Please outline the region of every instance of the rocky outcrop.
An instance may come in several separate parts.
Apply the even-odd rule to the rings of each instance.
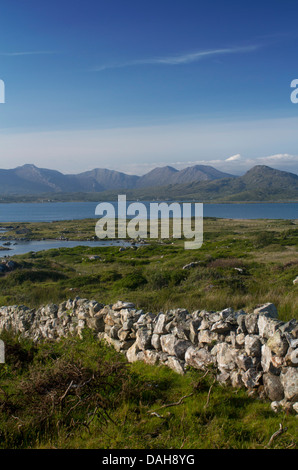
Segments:
[[[64,302],[59,305],[50,304],[35,310],[24,306],[0,307],[0,329],[11,329],[37,341],[49,339],[55,340],[70,335],[82,335],[83,328],[90,328],[95,331],[99,339],[106,341],[118,351],[124,354],[129,362],[141,361],[153,365],[164,364],[181,375],[190,367],[202,370],[213,366],[216,370],[218,382],[235,387],[245,387],[251,392],[259,393],[263,398],[267,397],[272,403],[272,409],[276,411],[282,408],[298,412],[298,320],[285,322],[280,321],[275,306],[269,303],[261,306],[249,313],[228,308],[219,312],[195,311],[191,313],[184,309],[177,309],[155,314],[136,309],[133,303],[119,301],[113,305],[106,305],[78,297]]]
[[[19,267],[18,263],[8,258],[5,258],[1,260],[0,265],[0,273],[6,273],[14,270],[18,267]],[[7,249],[6,247],[5,250]]]

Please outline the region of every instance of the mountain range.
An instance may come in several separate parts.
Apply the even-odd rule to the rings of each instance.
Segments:
[[[0,170],[0,197],[1,201],[10,200],[34,200],[45,196],[53,200],[111,200],[117,198],[118,192],[124,191],[129,200],[172,200],[179,199],[198,200],[202,202],[251,202],[298,201],[298,175],[261,165],[253,167],[242,176],[236,176],[222,172],[210,166],[198,165],[186,168],[180,171],[170,166],[156,168],[142,176],[130,175],[117,171],[105,169],[96,169],[77,174],[63,174],[58,171],[38,168],[30,163],[16,168],[8,170]]]
[[[198,165],[179,171],[169,166],[157,168],[142,176],[130,175],[120,172],[112,170],[98,168],[93,170],[77,174],[63,174],[58,171],[40,168],[28,163],[14,169],[0,170],[0,195],[14,195],[69,192],[99,192],[107,190],[113,190],[143,188],[176,184],[190,183],[200,181],[208,181],[232,176],[217,170],[210,166]]]

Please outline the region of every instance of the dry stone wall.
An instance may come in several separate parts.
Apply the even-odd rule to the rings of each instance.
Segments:
[[[142,361],[152,365],[164,364],[180,374],[184,374],[188,367],[202,370],[212,366],[216,368],[218,382],[235,387],[245,387],[249,392],[270,400],[272,409],[277,412],[281,409],[298,413],[298,321],[294,320],[283,322],[279,320],[276,307],[270,303],[260,306],[250,313],[246,313],[242,310],[234,311],[231,307],[218,312],[196,311],[190,313],[182,308],[156,314],[137,309],[133,303],[119,301],[113,305],[106,305],[78,297],[64,302],[59,305],[49,304],[35,310],[24,306],[16,306],[0,307],[0,329],[11,329],[35,341],[54,340],[71,335],[82,335],[83,328],[90,328],[95,331],[99,339],[106,341],[118,351],[124,354],[129,362]]]

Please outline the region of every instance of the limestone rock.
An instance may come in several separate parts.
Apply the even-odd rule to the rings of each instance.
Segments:
[[[212,332],[206,329],[199,331],[198,338],[198,344],[204,344],[211,345],[222,340],[223,338],[219,336],[219,334],[215,332]]]
[[[247,335],[245,338],[245,350],[248,356],[255,357],[260,357],[261,355],[261,349],[262,345],[258,335]]]
[[[103,332],[104,330],[104,321],[102,317],[92,317],[86,319],[86,323],[87,327],[98,332]]]
[[[109,332],[110,339],[111,338],[116,340],[119,339],[118,336],[118,332],[120,329],[121,328],[120,325],[115,325],[113,326],[112,326]]]
[[[298,347],[294,348],[291,347],[289,348],[284,360],[285,360],[285,364],[292,367],[298,367]]]
[[[265,344],[264,344],[261,349],[261,365],[264,372],[270,372],[275,375],[279,375],[281,370],[277,363],[273,363],[273,357],[271,349]]]
[[[246,354],[248,353],[241,353],[243,354],[239,354],[236,358],[236,363],[240,370],[247,371],[248,369],[253,367],[253,361],[251,357]]]
[[[119,340],[123,342],[128,340],[130,337],[130,330],[126,330],[122,328],[120,329],[119,329],[117,333]]]
[[[255,387],[259,386],[259,382],[262,376],[262,373],[253,368],[251,368],[244,372],[243,370],[242,375],[242,380],[246,388],[255,388]]]
[[[245,317],[245,325],[246,329],[249,334],[258,334],[259,332],[258,325],[258,321],[259,315],[256,313],[250,313],[252,314],[247,314]]]
[[[262,338],[266,338],[267,339],[274,335],[274,334],[278,329],[281,323],[277,320],[270,317],[268,317],[264,315],[260,315],[258,319],[258,326],[259,334]]]
[[[121,341],[114,339],[112,339],[109,335],[105,333],[104,336],[104,340],[110,345],[118,352],[120,352],[122,346]]]
[[[167,323],[167,316],[162,313],[161,312],[158,316],[158,318],[153,331],[154,334],[159,334],[159,335],[167,333],[165,328]]]
[[[120,310],[120,315],[122,324],[126,323],[126,322],[132,325],[134,323],[138,321],[142,314],[144,314],[145,313],[141,310],[131,309],[126,308]]]
[[[245,322],[246,318],[246,315],[242,314],[240,315],[238,315],[236,320],[238,325],[239,325],[240,331],[242,333],[247,333],[247,330]]]
[[[140,350],[152,349],[151,341],[152,335],[152,330],[148,328],[144,327],[140,327],[142,328],[139,328],[136,334],[136,341]]]
[[[225,343],[220,343],[219,345],[218,343],[217,354],[217,364],[219,368],[227,371],[232,370],[236,368],[236,362],[238,354],[238,351],[227,344]]]
[[[118,325],[121,326],[121,320],[120,313],[109,310],[109,311],[105,316],[104,320],[105,324],[109,325],[110,326]]]
[[[159,362],[159,354],[157,351],[153,350],[145,350],[147,351],[143,351],[144,357],[144,362],[150,365],[157,365]]]
[[[241,372],[237,371],[232,371],[230,375],[230,378],[232,387],[239,388],[243,386],[242,376]]]
[[[137,361],[138,359],[137,355],[140,350],[136,342],[134,342],[134,343],[126,352],[126,357],[128,361],[128,362],[132,363]]]
[[[161,344],[162,350],[171,356],[175,356],[182,360],[184,360],[186,351],[191,344],[189,341],[186,341],[178,339],[173,335],[171,334],[167,334],[169,335],[165,335],[161,336]]]
[[[281,333],[278,329],[274,334],[274,335],[269,338],[267,342],[267,346],[271,349],[272,352],[279,356],[285,356],[286,353],[289,345],[286,339]]]
[[[280,378],[282,385],[283,385],[285,398],[289,401],[294,402],[298,401],[298,369],[293,367],[288,367],[286,370],[281,373]]]
[[[267,303],[254,309],[254,314],[258,314],[258,315],[262,314],[268,316],[272,318],[278,318],[278,312],[274,304],[272,303]]]
[[[244,333],[240,333],[236,335],[235,340],[235,346],[236,348],[240,348],[244,347],[245,343],[245,335]]]
[[[188,365],[197,369],[203,369],[207,366],[214,363],[214,357],[204,348],[196,348],[192,346],[191,346],[186,350],[185,357],[185,363]]]
[[[168,358],[166,362],[166,365],[177,373],[181,375],[184,375],[185,371],[184,366],[185,362],[179,359],[175,356],[168,356]]]
[[[220,320],[220,321],[214,323],[211,328],[211,332],[215,332],[221,334],[225,333],[231,330],[231,326],[228,322]]]
[[[112,309],[116,311],[120,311],[122,309],[127,309],[131,308],[134,309],[135,307],[135,305],[133,303],[129,302],[124,302],[120,300],[119,299],[112,307]]]
[[[189,339],[195,346],[198,342],[198,329],[201,323],[201,319],[194,319],[189,322]]]
[[[263,379],[264,389],[266,394],[269,398],[270,400],[275,401],[279,401],[283,399],[284,398],[284,394],[283,387],[281,382],[280,377],[277,376],[270,373],[266,373],[264,374],[263,375]]]
[[[89,302],[89,312],[90,316],[93,316],[101,310],[104,306],[104,305],[99,303],[96,301],[93,301]]]
[[[160,335],[158,334],[153,334],[151,339],[151,343],[154,349],[159,350],[157,351],[161,350],[161,344]]]

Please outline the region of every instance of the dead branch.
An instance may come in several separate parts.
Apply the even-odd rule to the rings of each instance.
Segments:
[[[283,428],[283,426],[280,422],[279,428],[270,438],[268,443],[266,447],[270,447],[274,439],[275,439],[282,434],[287,431],[287,427]]]
[[[184,399],[185,399],[193,395],[195,393],[193,392],[180,398],[178,402],[167,404],[162,405],[161,407],[154,411],[152,410],[151,410],[146,413],[150,413],[158,411],[165,408],[174,406],[178,406],[183,403]]]
[[[217,380],[214,380],[210,387],[208,392],[206,404],[205,403],[204,408],[207,408],[209,404],[211,393],[213,387],[216,381]]]
[[[59,399],[61,403],[63,400],[66,396],[73,384],[73,380],[72,380],[64,393],[60,398],[61,399]]]
[[[152,412],[148,413],[152,416],[155,416],[161,419],[168,419],[165,417],[160,415],[156,412]]]

